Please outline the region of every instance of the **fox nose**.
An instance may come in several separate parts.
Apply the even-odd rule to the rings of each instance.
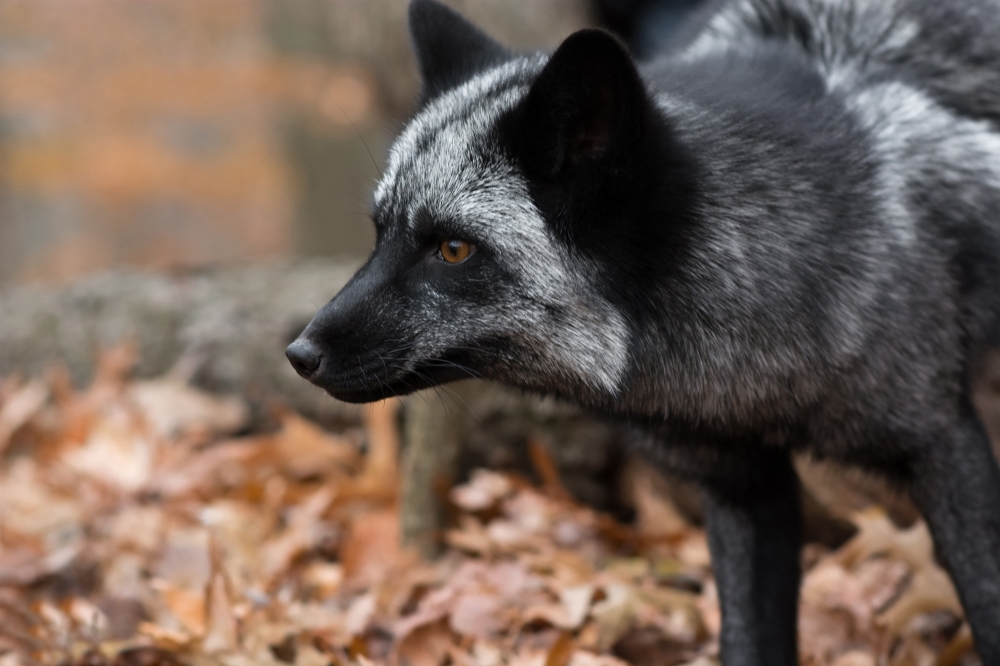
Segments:
[[[322,361],[322,353],[314,347],[312,343],[307,339],[300,337],[286,348],[286,356],[296,371],[303,377],[308,379],[320,366]]]

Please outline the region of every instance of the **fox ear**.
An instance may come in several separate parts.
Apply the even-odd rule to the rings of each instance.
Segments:
[[[619,40],[602,30],[588,29],[576,32],[565,40],[552,56],[531,88],[523,104],[520,117],[520,133],[528,168],[541,176],[554,177],[577,166],[614,158],[634,149],[646,122],[647,98],[644,85],[629,53]]]
[[[455,11],[436,0],[411,0],[409,7],[409,25],[411,37],[423,83],[421,102],[425,103],[442,93],[468,80],[482,70],[508,61],[511,57],[510,52],[461,16]]]

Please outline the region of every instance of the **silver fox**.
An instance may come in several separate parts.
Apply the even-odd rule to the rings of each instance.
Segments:
[[[969,387],[985,352],[1000,341],[1000,0],[737,0],[713,4],[655,60],[638,65],[616,38],[597,29],[573,33],[554,53],[514,54],[435,0],[411,0],[409,25],[424,84],[420,109],[398,137],[373,200],[376,247],[367,262],[286,351],[297,372],[343,401],[366,402],[476,375],[558,397],[638,428],[652,460],[701,484],[723,618],[721,653],[726,666],[795,664],[800,535],[798,482],[789,457],[798,449],[884,475],[911,493],[931,527],[939,555],[954,579],[984,664],[1000,666],[1000,471],[970,400]]]

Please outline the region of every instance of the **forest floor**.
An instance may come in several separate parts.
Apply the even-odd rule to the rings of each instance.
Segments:
[[[274,411],[275,430],[246,436],[249,410],[239,399],[206,395],[173,376],[141,381],[128,378],[136,358],[129,347],[104,352],[91,387],[78,392],[57,365],[44,377],[0,380],[0,666],[175,666],[182,665],[411,666],[660,666],[717,664],[719,612],[704,532],[678,520],[676,511],[647,484],[639,484],[636,523],[626,525],[571,500],[543,446],[533,445],[540,487],[523,478],[484,470],[446,492],[452,512],[441,557],[426,562],[399,544],[398,421],[395,402],[368,408],[363,426],[331,434],[287,409]],[[935,561],[925,525],[899,529],[877,508],[848,516],[860,531],[838,551],[807,545],[800,617],[801,664],[848,666],[946,666],[977,663],[953,587]]]

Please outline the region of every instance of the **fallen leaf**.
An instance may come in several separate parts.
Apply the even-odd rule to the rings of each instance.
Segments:
[[[136,492],[147,484],[152,475],[156,446],[137,419],[124,408],[117,407],[109,410],[96,420],[82,446],[67,453],[62,460],[74,471],[125,492]]]
[[[216,396],[169,376],[162,379],[135,382],[128,388],[128,399],[135,404],[139,412],[149,425],[153,434],[164,439],[175,439],[195,433],[208,437],[232,434],[244,428],[250,420],[249,408],[241,398],[233,396]]]
[[[501,598],[495,594],[473,593],[460,595],[456,599],[449,615],[449,626],[456,634],[480,638],[488,638],[502,629],[504,625],[502,614],[503,603]]]
[[[261,553],[263,564],[263,572],[269,579],[277,576],[285,571],[295,557],[316,545],[327,532],[323,527],[323,515],[336,496],[336,490],[330,487],[325,487],[315,492],[301,504],[289,510],[288,527],[279,535],[264,543]]]
[[[183,666],[182,662],[172,653],[155,647],[146,646],[125,649],[119,652],[112,662],[112,666]]]
[[[450,500],[458,507],[465,511],[472,512],[478,512],[495,507],[503,498],[509,495],[513,488],[508,478],[504,475],[486,470],[476,470],[472,474],[468,482],[452,488],[449,494]]]
[[[396,562],[401,552],[399,519],[398,512],[395,508],[377,510],[351,521],[340,550],[340,558],[344,568],[345,581],[350,585],[358,587],[374,584],[388,573]]]
[[[0,454],[6,449],[16,431],[27,423],[39,412],[49,399],[49,391],[43,382],[37,380],[24,385],[7,396],[0,405]]]
[[[270,438],[280,465],[291,477],[306,478],[326,474],[333,470],[351,470],[359,464],[360,456],[356,443],[345,437],[332,435],[315,424],[292,412],[285,412],[281,417],[281,430]]]
[[[840,655],[832,661],[830,666],[876,666],[876,660],[874,655],[868,651],[860,650],[851,650]]]
[[[926,565],[914,573],[907,589],[887,610],[878,617],[879,624],[885,628],[891,637],[899,635],[907,624],[917,615],[938,610],[947,610],[959,617],[963,617],[963,611],[960,602],[948,576],[942,569],[933,565]]]
[[[208,653],[233,652],[239,647],[238,640],[238,627],[226,581],[221,571],[216,571],[213,575],[207,593],[206,606],[206,631],[201,647]]]
[[[441,666],[449,655],[453,642],[450,631],[443,621],[424,625],[408,633],[399,643],[396,650],[396,656],[401,666]]]
[[[545,445],[540,439],[532,437],[528,442],[528,453],[534,469],[541,479],[544,487],[553,497],[564,500],[568,500],[572,497],[563,485],[558,467]]]
[[[558,638],[546,655],[544,666],[567,666],[575,650],[573,638],[571,632],[562,632]]]
[[[204,636],[206,629],[206,596],[204,591],[196,591],[174,587],[165,581],[154,581],[154,586],[160,594],[166,607],[181,624],[189,636]]]
[[[595,604],[592,609],[591,614],[598,626],[597,648],[601,651],[607,651],[628,631],[635,625],[637,614],[637,607],[636,590],[630,586],[622,584],[613,584],[604,587],[605,599]]]
[[[335,595],[341,588],[345,578],[344,569],[341,564],[318,561],[309,564],[303,572],[301,576],[302,583],[306,586],[315,589],[318,595],[323,598]]]
[[[653,468],[647,465],[633,464],[627,467],[627,476],[623,484],[636,511],[636,530],[641,537],[650,542],[655,542],[678,536],[688,531],[688,525],[667,495],[659,489],[661,482],[657,477]]]

